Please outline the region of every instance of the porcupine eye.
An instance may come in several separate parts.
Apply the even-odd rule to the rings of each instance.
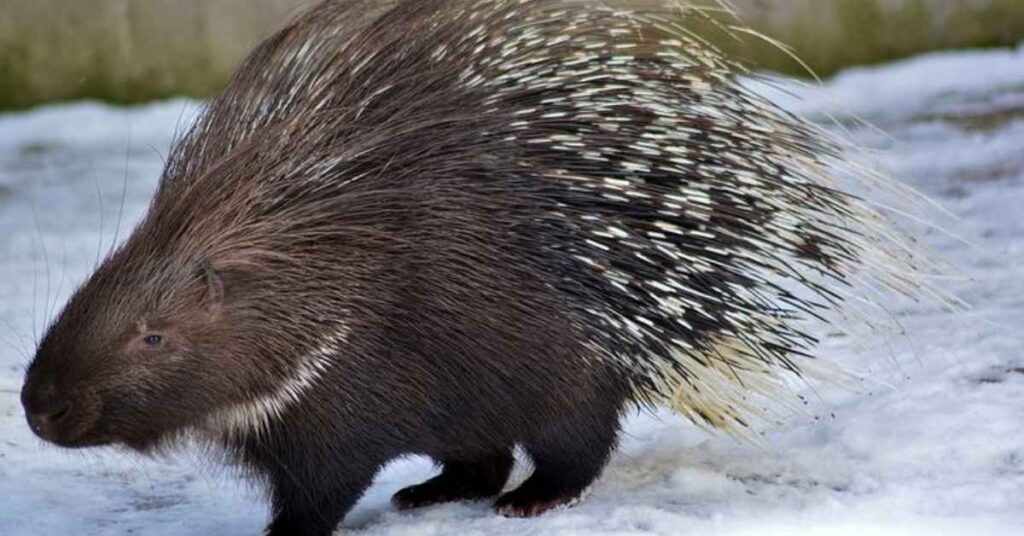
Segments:
[[[147,347],[152,348],[158,348],[162,343],[163,339],[161,335],[151,334],[144,337],[143,342]]]

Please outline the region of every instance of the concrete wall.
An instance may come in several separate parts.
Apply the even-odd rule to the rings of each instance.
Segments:
[[[942,48],[1014,46],[1024,41],[1024,0],[732,0],[750,26],[791,46],[801,59],[821,74],[826,75],[848,65],[875,63]],[[731,44],[727,47],[765,68],[801,75],[802,67],[775,48],[753,39],[742,45]]]
[[[55,100],[98,98],[119,102],[135,102],[175,94],[206,96],[220,88],[245,50],[314,0],[0,0],[0,108],[17,108]],[[792,45],[803,59],[823,75],[849,64],[875,62],[940,47],[985,46],[1016,44],[1024,39],[1024,0],[730,0],[739,9],[745,24]],[[789,72],[802,72],[798,64],[777,49],[751,39],[741,46],[718,31],[706,32],[735,53],[763,67]],[[614,0],[623,2],[652,0]]]
[[[290,19],[308,0],[0,0],[0,108],[20,107],[48,101],[87,97],[122,102],[132,102],[175,94],[209,95],[222,85],[242,55],[257,41]]]

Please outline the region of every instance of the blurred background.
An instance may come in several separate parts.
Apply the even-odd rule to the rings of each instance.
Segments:
[[[121,103],[133,103],[172,95],[209,96],[223,85],[238,60],[252,45],[315,0],[0,0],[0,109],[20,108],[56,100],[94,98]],[[1024,38],[1024,0],[722,0],[698,0],[714,9],[730,5],[746,26],[789,45],[816,73],[826,76],[848,65],[878,63],[934,49],[1015,45]],[[790,74],[808,74],[797,62],[773,46],[749,38],[744,45],[721,32],[709,31],[707,37],[756,66]],[[637,4],[655,0],[605,0],[610,3]],[[736,21],[722,11],[716,16],[734,25]]]

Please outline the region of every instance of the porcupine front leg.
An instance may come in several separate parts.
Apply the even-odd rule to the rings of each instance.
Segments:
[[[504,451],[471,459],[447,460],[442,462],[442,473],[422,483],[404,488],[396,493],[392,499],[396,507],[403,510],[447,502],[482,499],[496,495],[502,491],[510,473],[514,460],[510,448]]]
[[[246,459],[250,465],[264,473],[270,487],[272,519],[263,534],[267,536],[329,536],[370,484],[382,462],[365,457],[366,450],[349,449],[340,444],[333,449],[318,449],[311,445],[302,445],[280,437],[253,438],[245,447]]]
[[[329,536],[366,489],[372,481],[373,471],[358,475],[347,473],[343,479],[332,482],[319,481],[312,485],[305,482],[297,482],[291,477],[280,473],[273,476],[272,503],[274,511],[273,519],[264,532],[265,536]]]

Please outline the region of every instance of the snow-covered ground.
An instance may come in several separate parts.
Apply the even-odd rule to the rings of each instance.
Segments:
[[[455,504],[399,514],[387,502],[394,490],[432,474],[430,462],[417,458],[398,461],[386,469],[342,526],[356,533],[379,535],[646,534],[754,535],[985,534],[1013,536],[1024,532],[1024,50],[941,53],[882,67],[851,70],[827,83],[829,97],[812,87],[799,90],[806,100],[790,104],[823,121],[831,114],[855,140],[877,150],[870,162],[940,201],[957,218],[940,223],[963,241],[935,231],[925,233],[925,242],[972,279],[939,283],[974,306],[960,315],[922,304],[896,311],[912,338],[884,354],[831,337],[823,352],[849,367],[872,370],[877,383],[852,391],[823,386],[818,392],[823,400],[806,415],[792,415],[768,433],[762,448],[705,433],[671,414],[631,416],[621,446],[587,501],[577,507],[526,521],[496,517],[486,504]],[[249,535],[258,533],[267,515],[258,491],[186,453],[176,459],[146,459],[114,451],[66,452],[41,444],[25,426],[17,395],[35,336],[117,236],[123,237],[144,210],[175,128],[188,122],[195,104],[175,101],[128,109],[89,104],[59,105],[0,119],[0,535],[129,534],[186,535]],[[858,126],[854,114],[886,131]]]

